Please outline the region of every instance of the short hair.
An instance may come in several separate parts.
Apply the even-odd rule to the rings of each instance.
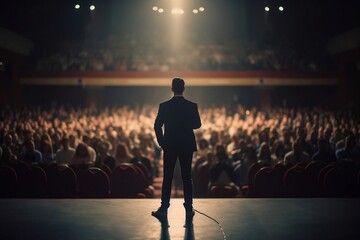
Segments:
[[[179,78],[174,78],[172,81],[172,91],[175,93],[181,93],[183,92],[185,87],[185,83],[183,79]]]

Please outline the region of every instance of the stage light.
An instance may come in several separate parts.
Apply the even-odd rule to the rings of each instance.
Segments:
[[[269,12],[270,10],[270,8],[266,6],[265,9],[266,12]]]
[[[153,8],[153,11],[157,11],[159,8],[157,6],[153,6],[152,10]]]
[[[279,11],[283,11],[285,9],[281,6],[279,6]]]
[[[206,9],[203,7],[199,7],[199,11],[202,12]]]
[[[95,10],[95,6],[93,5],[91,5],[90,8],[91,11],[94,11]]]
[[[198,13],[198,10],[197,9],[193,9],[193,13],[196,14]]]
[[[175,15],[180,15],[184,14],[184,10],[180,8],[175,8],[171,10],[171,13]]]
[[[78,4],[76,4],[75,7],[75,9],[80,9],[80,5]]]
[[[159,8],[158,11],[159,13],[163,13],[164,11],[164,9],[163,8]]]

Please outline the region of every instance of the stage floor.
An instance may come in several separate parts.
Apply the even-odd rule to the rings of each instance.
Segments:
[[[222,231],[214,221],[198,213],[194,217],[192,226],[184,227],[185,219],[182,199],[172,199],[168,215],[169,227],[161,226],[160,222],[149,214],[159,206],[159,199],[68,199],[60,200],[36,199],[32,200],[14,199],[1,199],[0,204],[0,239],[62,239],[104,240],[119,239],[210,239],[224,239]],[[216,219],[222,225],[228,239],[287,239],[360,239],[360,199],[194,199],[194,208]]]

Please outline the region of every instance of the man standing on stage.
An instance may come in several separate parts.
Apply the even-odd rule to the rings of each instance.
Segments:
[[[162,189],[161,206],[157,211],[153,211],[152,215],[159,218],[167,218],[167,210],[170,205],[171,188],[175,164],[178,158],[181,166],[181,174],[183,183],[184,195],[184,205],[186,212],[186,217],[194,217],[194,211],[192,205],[192,199],[193,191],[192,187],[191,168],[193,152],[197,151],[197,147],[193,130],[201,127],[201,121],[198,111],[197,104],[187,100],[182,96],[185,88],[185,83],[183,79],[179,78],[174,78],[172,81],[172,89],[174,96],[169,100],[160,104],[154,127],[158,143],[163,148],[164,172]],[[162,128],[164,125],[164,133]]]

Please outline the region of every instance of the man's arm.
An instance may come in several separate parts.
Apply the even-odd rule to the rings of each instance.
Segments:
[[[162,106],[160,103],[158,113],[156,119],[155,118],[154,128],[157,140],[160,146],[163,147],[164,145],[164,138],[163,134],[162,127],[164,123],[164,119],[163,119],[164,114],[163,113]]]
[[[193,129],[197,129],[201,127],[201,121],[200,116],[198,110],[197,104],[195,104],[194,115]]]

